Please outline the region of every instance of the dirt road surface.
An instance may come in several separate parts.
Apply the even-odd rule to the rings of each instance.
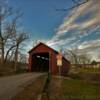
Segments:
[[[23,88],[29,84],[34,81],[35,83],[35,79],[40,76],[45,74],[41,73],[27,73],[28,74],[13,75],[15,76],[1,77],[0,80],[0,100],[11,100],[11,98],[15,96],[17,93],[23,89],[25,89]]]

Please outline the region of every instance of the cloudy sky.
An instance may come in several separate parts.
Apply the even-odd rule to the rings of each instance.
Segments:
[[[98,59],[100,55],[100,0],[89,0],[88,2],[81,5],[70,10],[66,10],[76,5],[77,4],[72,1],[79,1],[77,0],[9,0],[9,4],[15,7],[16,8],[20,7],[24,14],[22,21],[25,29],[31,32],[31,37],[29,43],[31,45],[27,45],[27,50],[28,50],[32,47],[33,41],[38,40],[45,42],[48,45],[55,49],[63,48],[66,49],[76,48],[78,49],[78,53],[82,54],[86,54],[90,55],[92,59]],[[81,1],[83,0],[79,0]]]

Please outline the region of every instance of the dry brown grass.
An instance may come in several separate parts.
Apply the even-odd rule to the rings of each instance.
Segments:
[[[0,64],[0,76],[5,76],[12,75],[20,73],[22,73],[26,70],[22,70],[21,67],[22,66],[28,66],[26,64],[20,63],[17,64],[18,71],[16,72],[15,73],[14,66],[14,62],[5,62],[4,64]]]
[[[64,78],[63,77],[61,82],[60,79],[60,78],[52,78],[51,83],[50,81],[49,87],[46,93],[45,94],[44,96],[43,94],[42,100],[100,100],[100,86],[92,83],[90,82],[85,81],[87,80],[78,79],[74,78],[76,79]],[[49,94],[46,94],[47,93]]]
[[[46,91],[47,92],[43,94],[42,99],[43,100],[63,100],[60,98],[62,94],[62,87],[61,86],[62,82],[62,78],[61,80],[57,78],[53,77],[50,82]]]
[[[15,96],[12,100],[37,100],[38,96],[42,93],[43,88],[46,78],[46,76],[40,76],[40,77],[36,79],[36,80],[26,87],[23,89],[25,90],[23,90]]]

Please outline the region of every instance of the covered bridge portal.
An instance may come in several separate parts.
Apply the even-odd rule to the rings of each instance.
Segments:
[[[34,53],[32,56],[32,69],[30,70],[35,71],[45,72],[49,71],[49,53]]]
[[[52,74],[58,74],[59,70],[58,72],[57,60],[56,57],[58,54],[58,52],[53,49],[42,43],[39,43],[38,45],[29,51],[29,69],[30,71],[39,72],[48,72],[48,71]],[[61,71],[62,75],[68,74],[67,73],[69,70],[70,66],[70,62],[63,57],[62,61],[63,65],[62,64]]]

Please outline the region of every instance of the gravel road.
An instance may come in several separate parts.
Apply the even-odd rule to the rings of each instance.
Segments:
[[[16,95],[16,93],[18,93],[20,91],[27,85],[34,81],[35,81],[36,78],[44,74],[42,73],[27,73],[28,74],[13,75],[15,76],[1,77],[0,80],[0,100],[11,100],[12,97]]]

